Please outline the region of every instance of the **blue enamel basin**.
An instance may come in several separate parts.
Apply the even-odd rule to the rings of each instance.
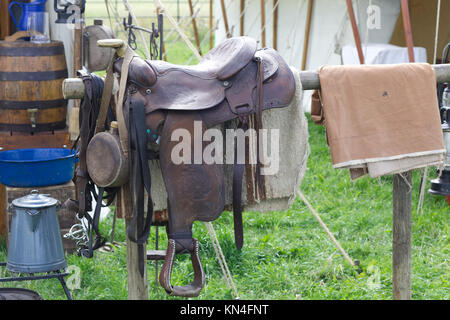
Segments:
[[[55,185],[66,183],[73,178],[75,165],[77,158],[74,150],[59,148],[35,148],[33,149],[20,149],[4,151],[0,152],[0,182],[6,186],[15,187],[39,187]]]

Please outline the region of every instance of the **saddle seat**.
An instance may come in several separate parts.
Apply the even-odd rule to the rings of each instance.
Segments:
[[[212,79],[225,80],[233,76],[247,65],[252,59],[257,49],[257,43],[253,38],[247,37],[235,37],[223,42],[219,45],[210,51],[202,58],[198,64],[193,66],[172,64],[161,60],[151,61],[147,61],[153,68],[158,76],[163,76],[168,73],[176,71],[180,71],[188,75],[202,79]]]
[[[184,110],[189,111],[209,109],[216,106],[225,99],[225,91],[235,85],[241,87],[250,87],[255,85],[256,65],[255,58],[261,59],[264,72],[263,76],[265,81],[278,71],[279,63],[276,58],[265,50],[257,50],[257,44],[254,39],[247,37],[237,37],[228,39],[205,55],[197,65],[192,66],[171,64],[164,61],[145,60],[138,58],[134,58],[130,65],[128,81],[136,85],[137,90],[146,102],[145,106],[147,113],[159,110]],[[238,75],[242,73],[248,73],[247,78]],[[116,69],[120,68],[119,64]]]

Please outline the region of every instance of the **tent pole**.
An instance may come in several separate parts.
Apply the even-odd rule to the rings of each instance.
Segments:
[[[226,37],[229,38],[232,36],[230,32],[229,27],[227,15],[225,4],[224,0],[220,0],[222,12],[225,28],[226,33]]]
[[[240,36],[244,36],[245,17],[245,0],[240,0]]]
[[[310,32],[311,22],[312,12],[314,0],[308,0],[307,16],[305,30],[304,38],[303,51],[302,61],[301,70],[305,70],[306,66],[308,49],[309,47],[309,42]]]
[[[261,44],[264,49],[266,46],[266,41],[265,20],[265,0],[260,0],[261,12],[261,31],[262,29],[261,38]]]
[[[358,26],[357,25],[352,3],[352,0],[346,0],[347,4],[348,11],[354,37],[357,49],[360,62],[360,64],[365,64],[364,57],[362,50],[361,42],[358,30]]]
[[[280,0],[273,0],[274,11],[273,12],[273,47],[276,51],[277,50],[277,46],[278,38],[277,40],[278,34],[278,11],[279,1],[282,1]]]
[[[192,24],[194,32],[195,39],[197,46],[199,54],[202,55],[201,50],[201,46],[198,31],[195,17],[194,16],[194,9],[193,7],[192,0],[188,0],[189,7],[190,11]]]
[[[403,20],[404,29],[406,41],[408,49],[408,54],[410,63],[415,61],[414,56],[412,31],[411,26],[409,11],[408,4],[408,0],[401,0],[401,8]]]
[[[210,36],[209,34],[210,49],[212,49],[214,45],[213,42],[213,7],[213,0],[210,0],[209,11],[209,22]]]

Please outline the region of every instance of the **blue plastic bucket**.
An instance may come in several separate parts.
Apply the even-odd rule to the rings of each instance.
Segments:
[[[75,151],[69,149],[57,148],[37,148],[33,149],[19,149],[0,152],[0,182],[6,186],[15,187],[39,187],[55,185],[66,183],[73,178],[76,159]]]

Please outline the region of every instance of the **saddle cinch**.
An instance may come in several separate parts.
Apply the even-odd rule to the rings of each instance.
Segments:
[[[120,138],[113,139],[105,133],[97,133],[91,140],[87,149],[87,164],[90,177],[100,187],[122,186],[130,176],[133,215],[127,231],[130,239],[141,245],[145,245],[152,221],[153,205],[151,197],[151,177],[148,163],[149,159],[159,160],[167,194],[168,216],[168,244],[164,262],[159,278],[161,284],[170,295],[197,296],[204,286],[205,278],[198,252],[198,241],[192,237],[192,225],[194,221],[212,221],[218,218],[224,209],[225,202],[224,177],[222,165],[198,160],[195,150],[203,151],[207,143],[198,141],[198,132],[194,132],[194,127],[201,128],[201,137],[207,129],[234,119],[238,120],[238,127],[246,130],[253,125],[257,130],[262,128],[262,110],[288,106],[295,94],[295,81],[292,72],[281,56],[274,50],[269,48],[258,50],[256,40],[246,37],[229,38],[213,49],[196,66],[180,66],[161,61],[148,61],[136,56],[121,43],[106,40],[99,41],[100,46],[115,47],[118,57],[114,63],[113,71],[120,75],[120,84],[117,115]],[[233,201],[234,223],[236,245],[240,249],[243,244],[241,201],[242,185],[245,164],[235,162],[233,172]],[[175,255],[183,253],[190,253],[194,271],[194,282],[185,286],[173,286],[170,279]],[[183,162],[173,159],[172,153],[176,153],[181,133],[190,135],[191,154],[182,154]],[[144,218],[144,188],[148,196],[147,207],[148,214]],[[261,187],[261,178],[257,178],[255,188]],[[130,157],[132,165],[125,165]],[[254,169],[259,172],[259,164]]]

